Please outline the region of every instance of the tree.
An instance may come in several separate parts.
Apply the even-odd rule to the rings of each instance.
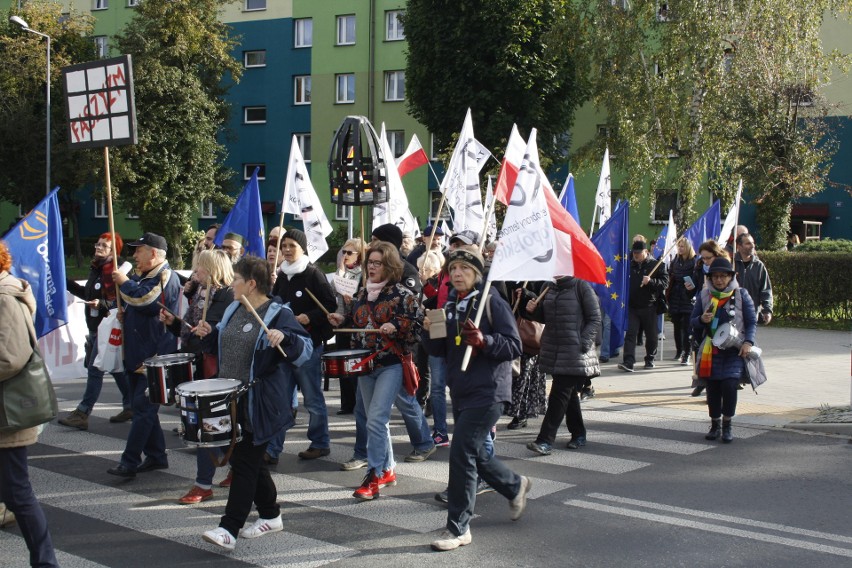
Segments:
[[[222,206],[233,202],[227,193],[232,172],[222,165],[226,150],[218,140],[231,109],[223,98],[229,87],[228,78],[235,81],[240,78],[241,66],[230,54],[238,39],[230,34],[230,28],[218,20],[220,9],[231,0],[177,0],[169,2],[140,2],[133,19],[115,39],[118,51],[133,57],[138,144],[117,148],[112,163],[114,189],[126,211],[139,215],[143,230],[161,233],[169,243],[169,258],[174,267],[182,267],[182,250],[195,245],[189,240],[194,234],[192,223],[202,199],[211,199]]]
[[[565,0],[467,0],[409,0],[404,20],[408,51],[406,74],[406,96],[411,114],[428,128],[443,149],[448,148],[460,128],[467,109],[472,109],[476,137],[497,155],[502,155],[513,123],[526,133],[533,127],[538,129],[539,148],[544,161],[563,158],[567,151],[567,133],[572,122],[574,110],[584,97],[583,89],[577,83],[573,59],[572,34],[558,35],[554,31],[561,25],[570,28],[577,19]]]
[[[841,56],[824,52],[819,37],[824,14],[835,14],[852,6],[848,0],[814,0],[805,10],[800,4],[774,0],[752,2],[685,0],[670,4],[647,0],[634,0],[630,3],[600,0],[586,4],[583,14],[584,48],[596,105],[608,115],[609,133],[590,142],[578,151],[578,162],[592,166],[607,144],[624,176],[623,190],[632,201],[666,187],[677,193],[676,220],[680,227],[695,217],[695,196],[708,189],[729,203],[741,176],[748,196],[761,204],[759,215],[764,247],[783,246],[792,198],[820,191],[825,180],[824,162],[832,156],[832,143],[824,143],[826,103],[817,96],[832,65],[845,63]],[[802,114],[803,95],[810,97],[814,107]]]

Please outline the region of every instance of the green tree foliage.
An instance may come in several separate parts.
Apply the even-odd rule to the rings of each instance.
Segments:
[[[202,199],[212,199],[221,205],[232,202],[227,193],[232,172],[223,166],[226,150],[217,139],[229,114],[229,105],[222,99],[229,86],[227,79],[238,80],[241,72],[240,64],[230,55],[238,39],[231,35],[229,27],[218,21],[219,11],[231,0],[175,0],[167,2],[140,2],[133,19],[116,39],[116,47],[120,53],[133,55],[138,144],[119,148],[113,154],[112,166],[114,187],[124,208],[139,216],[143,229],[161,233],[169,241],[169,259],[175,267],[182,266],[181,253],[194,247],[192,226]]]
[[[79,188],[94,178],[98,156],[93,151],[69,150],[64,104],[64,91],[60,80],[62,67],[95,59],[96,53],[91,37],[93,21],[91,17],[72,10],[68,13],[59,2],[37,0],[26,2],[21,10],[11,9],[0,17],[0,198],[21,205],[24,211],[34,206],[45,194],[46,141],[45,136],[46,114],[45,110],[46,40],[9,22],[9,16],[16,15],[24,19],[32,29],[51,36],[51,186],[61,186],[60,199],[74,211],[74,196]]]
[[[759,204],[760,231],[764,248],[781,248],[788,228],[790,203],[795,198],[816,193],[824,187],[826,168],[835,148],[824,120],[829,108],[819,94],[835,64],[844,67],[846,60],[837,53],[824,53],[819,36],[823,19],[852,6],[849,0],[815,0],[805,5],[781,0],[754,2],[688,0],[666,3],[649,0],[616,1],[598,0],[582,4],[584,50],[595,105],[608,116],[609,135],[586,144],[578,153],[581,165],[596,167],[606,144],[616,159],[613,165],[626,175],[622,188],[634,202],[651,191],[670,190],[677,193],[676,220],[681,227],[696,217],[695,198],[709,188],[729,205],[740,177],[744,180],[746,199]]]
[[[583,93],[576,80],[576,71],[573,65],[571,36],[560,36],[556,30],[570,29],[577,21],[564,0],[408,0],[404,23],[408,49],[406,76],[406,96],[411,114],[433,133],[440,147],[446,149],[452,144],[453,134],[460,130],[467,108],[471,108],[476,137],[497,155],[502,155],[513,124],[517,124],[525,136],[533,126],[539,130],[538,141],[543,160],[564,158],[567,147],[566,135],[572,122],[574,110],[583,98]]]

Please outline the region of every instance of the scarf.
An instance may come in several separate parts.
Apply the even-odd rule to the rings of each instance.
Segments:
[[[366,281],[367,299],[369,301],[375,301],[381,291],[387,284],[388,280],[387,279],[383,281],[378,283],[374,283],[370,281]]]
[[[285,261],[281,264],[279,271],[288,277],[288,281],[294,276],[299,274],[305,271],[310,261],[308,255],[304,255],[292,263]]]
[[[710,324],[710,328],[709,332],[706,336],[702,345],[702,352],[698,375],[703,378],[710,378],[712,369],[712,358],[715,353],[718,353],[718,348],[712,344],[712,339],[715,334],[719,324],[719,309],[725,306],[732,297],[734,290],[730,288],[723,291],[713,289],[709,290],[710,295],[709,299],[711,312],[713,316]]]

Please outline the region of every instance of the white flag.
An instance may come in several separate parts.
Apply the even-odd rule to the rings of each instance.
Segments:
[[[327,218],[311,181],[295,135],[291,144],[291,150],[282,205],[284,212],[301,216],[308,246],[307,254],[311,261],[315,261],[325,253],[329,248],[325,238],[332,233],[332,227]]]
[[[738,222],[740,202],[742,193],[742,179],[740,179],[735,199],[731,206],[721,230],[721,232],[717,241],[721,247],[725,245],[732,234]]]
[[[678,239],[676,227],[673,216],[673,211],[670,209],[668,225],[667,226],[667,233],[663,251],[663,260],[667,268],[678,253],[676,244],[676,240]]]
[[[536,142],[536,130],[533,128],[510,198],[501,233],[488,276],[489,280],[506,281],[516,281],[520,278],[531,281],[552,279],[556,268],[556,242],[545,194],[548,184],[544,183]]]
[[[600,227],[611,217],[611,182],[609,156],[608,146],[604,155],[595,201],[596,209],[600,212],[599,223]],[[593,228],[594,226],[594,218],[593,220]]]
[[[388,202],[373,206],[373,230],[384,224],[393,224],[399,227],[403,233],[414,237],[419,231],[415,220],[409,209],[409,203],[395,162],[393,158],[393,154],[387,139],[385,126],[383,122],[380,137],[381,150],[385,158],[386,179],[388,195]]]
[[[453,231],[472,230],[478,233],[482,230],[484,216],[479,178],[479,172],[486,162],[490,154],[474,137],[471,113],[469,108],[447,171],[440,188],[446,197],[446,201],[453,210]]]
[[[485,211],[489,218],[485,222],[485,237],[482,242],[482,244],[495,240],[497,235],[497,230],[494,193],[492,186],[492,179],[490,174],[487,179]]]

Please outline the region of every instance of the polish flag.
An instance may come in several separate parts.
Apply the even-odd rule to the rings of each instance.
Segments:
[[[427,164],[429,160],[416,134],[414,134],[404,154],[396,160],[397,168],[400,177],[404,177],[407,173]]]
[[[554,227],[557,244],[557,275],[572,275],[590,282],[602,284],[606,282],[606,266],[597,249],[579,225],[563,207],[555,194],[549,181],[537,163],[541,181],[545,188],[545,195],[549,215]],[[527,146],[517,129],[516,125],[513,125],[495,191],[495,199],[508,206],[511,192],[515,185]]]

